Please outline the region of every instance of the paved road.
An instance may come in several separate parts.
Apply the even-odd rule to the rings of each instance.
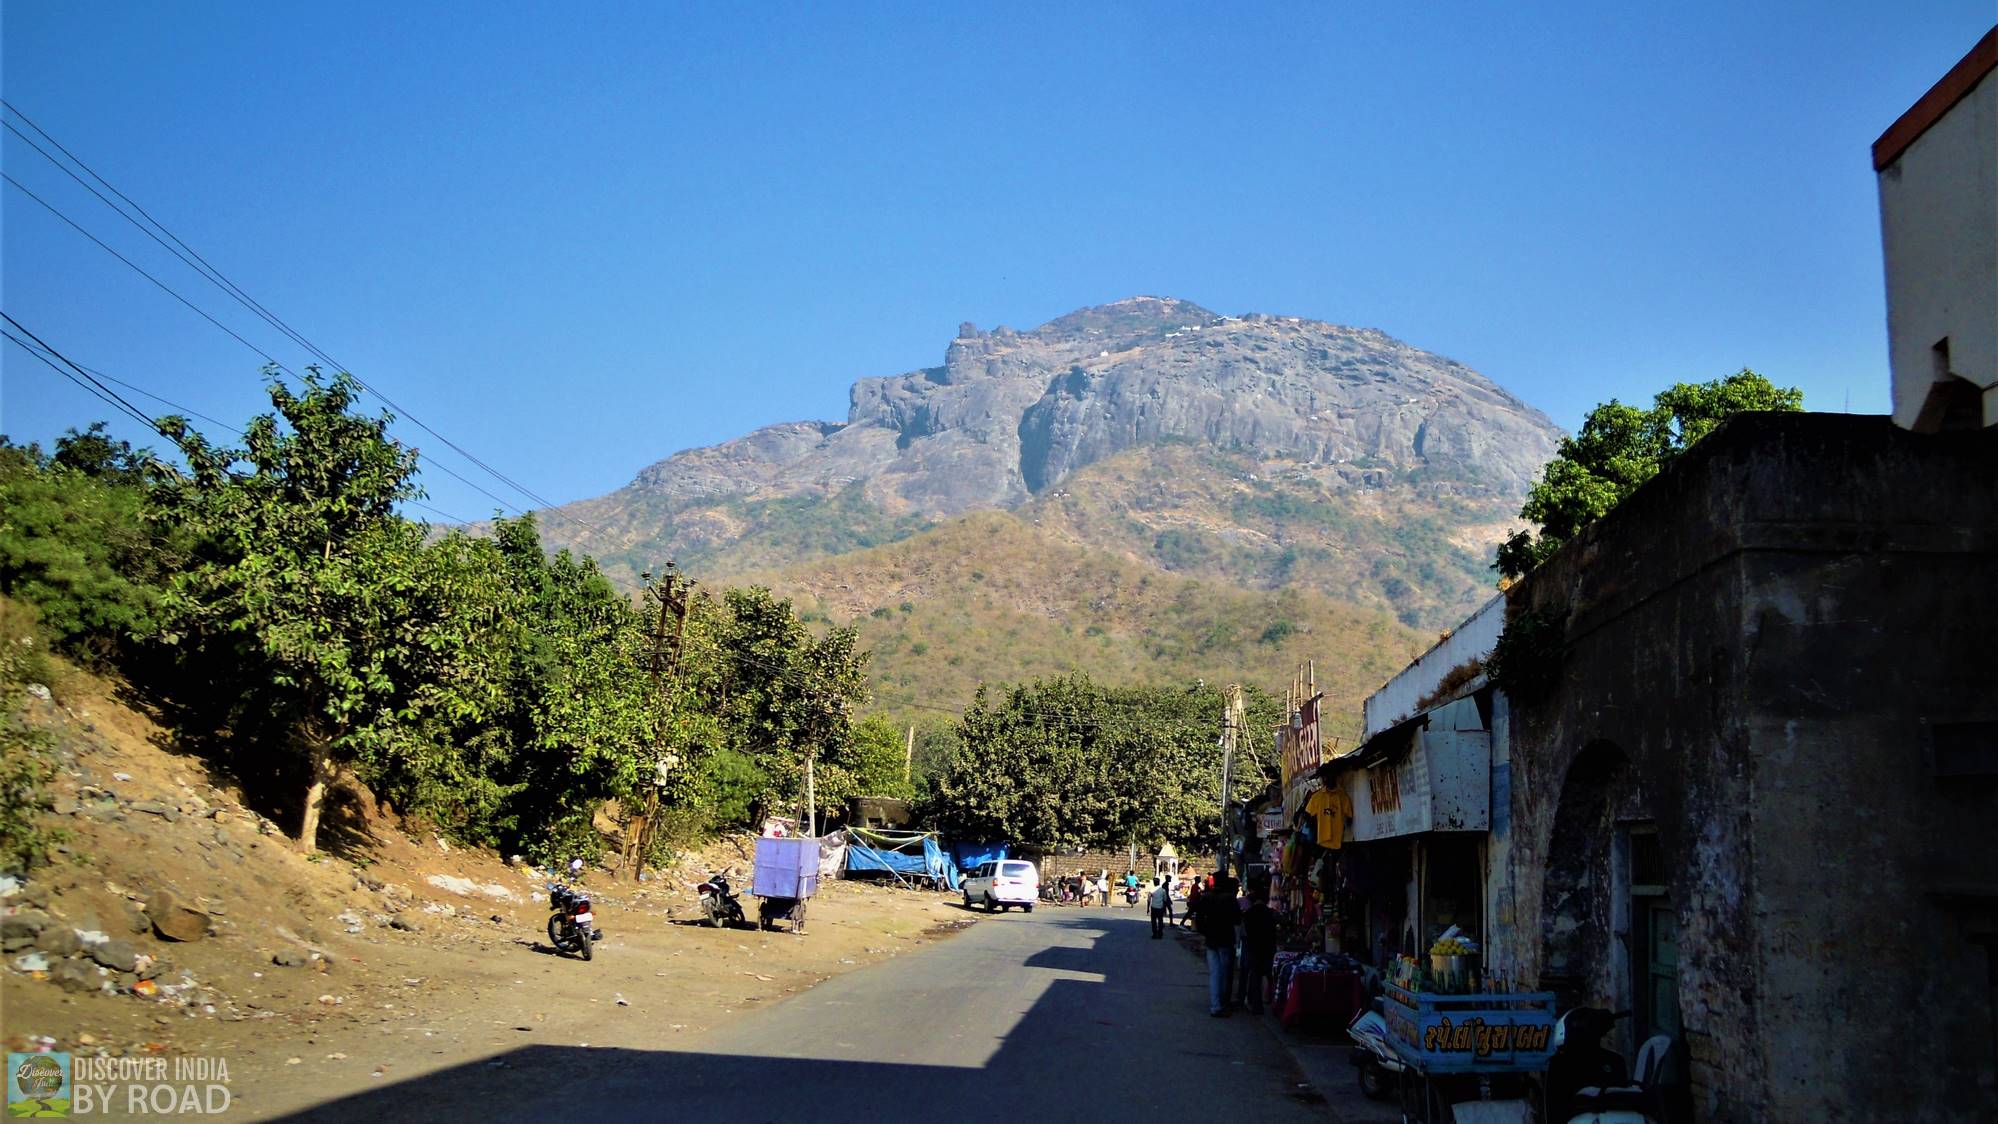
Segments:
[[[1289,1056],[1265,1027],[1247,1016],[1213,1020],[1205,1013],[1205,972],[1177,940],[1152,941],[1148,923],[1132,910],[1068,908],[988,917],[958,936],[828,981],[782,1003],[756,1011],[673,1052],[531,1047],[508,1055],[505,1080],[474,1065],[322,1106],[317,1118],[527,1119],[696,1120],[730,1124],[752,1121],[1109,1120],[1251,1119],[1270,1122],[1327,1120],[1327,1110],[1303,1089]]]

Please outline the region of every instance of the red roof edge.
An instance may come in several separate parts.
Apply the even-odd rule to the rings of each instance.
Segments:
[[[1955,66],[1882,134],[1872,145],[1873,166],[1876,172],[1884,169],[1900,157],[1910,145],[1931,127],[1986,76],[1998,67],[1998,26],[1993,26]]]

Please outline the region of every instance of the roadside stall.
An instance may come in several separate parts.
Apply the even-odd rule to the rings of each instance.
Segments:
[[[845,868],[848,877],[885,875],[900,885],[941,890],[956,889],[961,884],[962,874],[958,866],[940,844],[935,833],[855,828],[847,829],[848,846]]]
[[[1504,979],[1488,979],[1478,973],[1478,947],[1451,929],[1435,942],[1426,963],[1409,956],[1399,958],[1383,994],[1382,1015],[1389,1029],[1388,1042],[1406,1067],[1400,1086],[1403,1120],[1527,1120],[1553,1052],[1556,1015],[1554,993],[1511,990]]]
[[[772,929],[777,920],[790,920],[793,933],[802,933],[808,899],[816,893],[819,877],[819,841],[811,837],[788,837],[764,836],[757,838],[753,870],[752,893],[760,899],[759,922],[762,929]]]

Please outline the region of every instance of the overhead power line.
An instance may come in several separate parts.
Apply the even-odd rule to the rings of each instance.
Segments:
[[[0,178],[16,188],[121,262],[263,358],[274,367],[289,374],[295,374],[291,369],[199,307],[175,290],[107,244],[55,207],[4,172],[0,172]],[[477,484],[440,461],[432,459],[430,465],[497,503],[504,509],[519,513],[522,509],[481,485]],[[565,514],[555,512],[565,518],[571,518]]]
[[[128,408],[126,404],[108,392],[77,376],[43,354],[31,345],[11,332],[0,331],[6,339],[14,343],[26,352],[117,411],[129,414],[151,428],[153,423]]]
[[[144,427],[171,439],[171,435],[158,422],[104,384],[110,383],[167,406],[181,414],[206,420],[241,439],[247,438],[243,431],[209,415],[185,406],[131,383],[77,363],[41,339],[4,311],[0,311],[0,317],[34,342],[33,346],[12,332],[0,331],[6,338],[46,365],[115,409],[131,417]],[[470,522],[422,501],[411,499],[404,502],[456,523]]]
[[[9,338],[58,370],[67,374],[73,370],[72,381],[86,383],[111,404],[150,429],[159,430],[157,423],[136,406],[64,356],[4,311],[0,311],[0,316],[42,350],[31,348],[9,332]],[[62,363],[60,367],[46,356],[53,356]]]
[[[559,517],[592,530],[601,530],[587,521],[557,509],[555,504],[502,472],[414,414],[347,367],[261,304],[124,192],[117,188],[10,102],[0,99],[0,104],[146,221],[133,216],[11,123],[5,122],[10,131],[120,215],[242,306],[334,370],[345,372],[364,390],[497,481]],[[118,259],[281,370],[291,373],[289,368],[141,268],[10,176],[7,181]],[[439,464],[440,469],[509,509],[521,510]]]

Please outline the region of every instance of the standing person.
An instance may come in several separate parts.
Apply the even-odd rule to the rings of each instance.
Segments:
[[[1190,925],[1194,920],[1203,894],[1202,881],[1196,871],[1191,879],[1186,898],[1186,912],[1180,922],[1182,926]]]
[[[1268,902],[1266,887],[1260,892],[1252,886],[1249,896],[1249,904],[1242,918],[1242,999],[1251,1014],[1262,1014],[1264,992],[1269,988],[1276,946],[1276,917]]]
[[[1100,869],[1095,888],[1100,896],[1100,905],[1106,907],[1110,906],[1110,887],[1108,878],[1107,869]]]
[[[1226,1017],[1233,1007],[1230,994],[1235,955],[1236,930],[1240,917],[1231,879],[1224,875],[1217,877],[1214,887],[1201,895],[1194,911],[1196,929],[1204,939],[1209,973],[1209,995],[1210,1017]]]
[[[1162,876],[1156,879],[1148,900],[1152,931],[1152,939],[1162,939],[1167,918],[1169,917],[1171,905],[1171,888],[1167,880]]]

